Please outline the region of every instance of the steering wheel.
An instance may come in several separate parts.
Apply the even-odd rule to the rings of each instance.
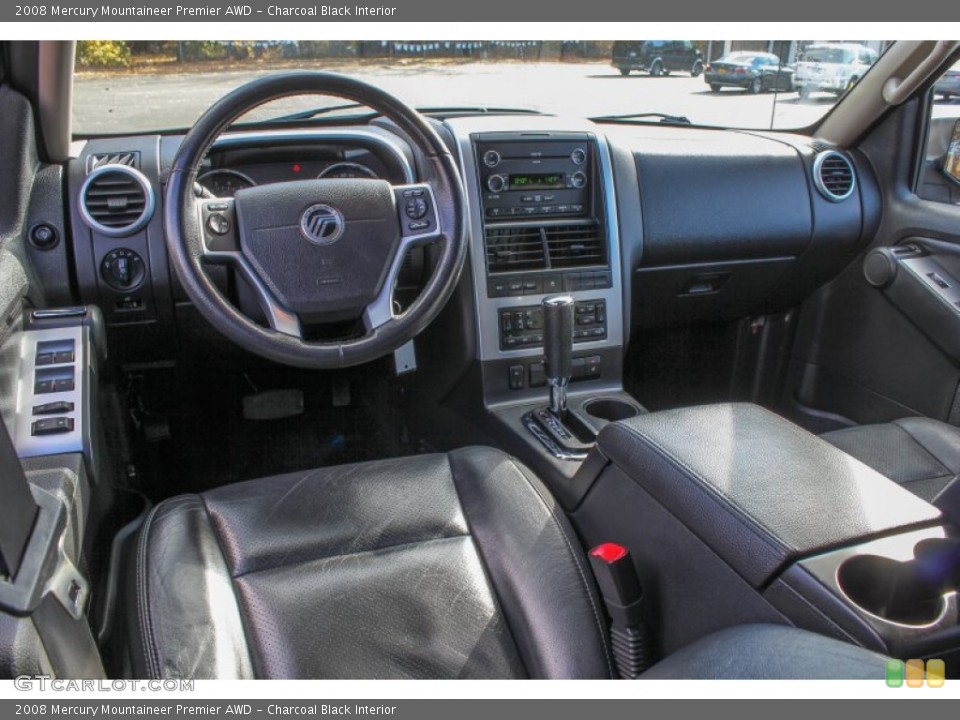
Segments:
[[[364,363],[394,351],[422,331],[439,313],[454,290],[464,264],[467,243],[464,194],[455,162],[440,137],[419,113],[378,88],[343,75],[318,72],[298,72],[264,77],[238,88],[210,107],[187,134],[172,164],[165,190],[164,226],[169,257],[185,291],[201,314],[226,337],[252,352],[281,363],[308,368],[336,368]],[[242,189],[232,198],[197,198],[193,189],[202,160],[218,136],[240,116],[267,102],[290,96],[315,93],[340,97],[369,107],[395,123],[422,155],[421,184],[398,185],[374,179],[322,179],[287,182]],[[441,246],[434,272],[417,299],[399,315],[394,312],[392,293],[405,256],[412,247],[436,243]],[[269,326],[262,326],[235,308],[205,273],[204,264],[229,264],[253,287]],[[333,343],[304,339],[305,324],[362,319],[363,335]]]

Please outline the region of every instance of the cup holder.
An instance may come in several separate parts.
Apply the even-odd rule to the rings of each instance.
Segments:
[[[612,422],[627,419],[638,415],[639,411],[636,407],[626,402],[612,398],[600,398],[590,400],[584,404],[583,408],[586,413],[593,417]]]
[[[837,582],[842,591],[853,603],[869,613],[893,623],[915,626],[923,626],[935,623],[943,611],[945,594],[960,590],[960,539],[928,539],[915,545],[913,559],[903,562],[877,555],[857,555],[843,562],[837,570]]]

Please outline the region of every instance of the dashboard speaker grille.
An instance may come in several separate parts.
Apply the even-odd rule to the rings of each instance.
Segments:
[[[100,166],[88,175],[80,193],[80,208],[85,222],[93,229],[104,235],[116,237],[129,235],[140,229],[149,221],[154,209],[154,199],[153,190],[148,180],[137,170],[128,166],[112,164]]]
[[[814,166],[814,181],[818,190],[824,197],[832,202],[839,202],[849,197],[853,192],[855,185],[855,176],[854,169],[850,161],[841,153],[834,151],[827,151],[817,156]]]
[[[545,269],[605,266],[607,261],[603,238],[598,223],[513,227],[487,227],[485,234],[485,242],[488,274],[516,271],[527,271]]]

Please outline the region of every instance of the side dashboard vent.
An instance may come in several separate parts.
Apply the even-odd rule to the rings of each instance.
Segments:
[[[821,195],[831,202],[840,202],[850,197],[855,188],[855,174],[853,166],[849,159],[839,152],[831,150],[819,154],[814,161],[813,172],[814,184]]]
[[[603,239],[598,224],[568,225],[544,227],[551,268],[564,268],[606,265],[606,256]]]
[[[154,191],[148,179],[138,170],[127,165],[109,164],[98,167],[88,175],[80,190],[79,205],[80,213],[87,225],[100,234],[110,237],[120,237],[130,235],[143,228],[153,215],[155,203]]]
[[[565,268],[605,266],[607,261],[604,238],[597,223],[538,226],[512,227],[487,227],[485,234],[485,243],[488,274],[505,272]]]

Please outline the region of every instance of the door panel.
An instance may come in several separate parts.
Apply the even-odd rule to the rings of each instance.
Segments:
[[[873,168],[884,194],[883,216],[872,244],[840,276],[804,303],[794,354],[787,399],[799,416],[822,418],[817,430],[844,424],[883,422],[910,415],[923,415],[946,421],[960,421],[960,404],[956,400],[960,375],[960,307],[955,313],[944,296],[920,278],[932,271],[960,293],[960,255],[960,206],[920,199],[913,191],[913,161],[922,136],[920,117],[926,104],[916,98],[893,113],[867,136],[858,149]],[[901,264],[893,281],[883,290],[870,284],[864,274],[864,261],[876,263],[879,249],[890,256],[900,252],[905,261],[911,253],[906,246],[918,247],[920,277]]]

